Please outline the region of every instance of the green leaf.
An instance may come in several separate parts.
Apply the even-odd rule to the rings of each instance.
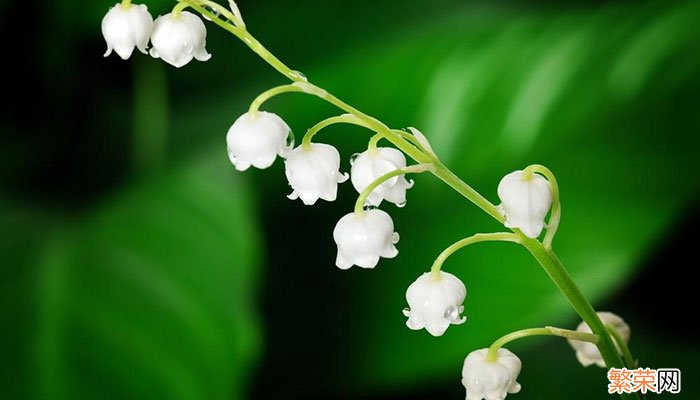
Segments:
[[[84,224],[54,237],[45,249],[38,274],[38,316],[36,343],[37,397],[45,399],[121,399],[125,398],[214,399],[242,398],[251,363],[259,351],[259,331],[254,301],[259,251],[259,237],[252,213],[254,209],[245,181],[232,174],[225,156],[197,162],[169,176],[144,181],[138,188],[116,197]]]

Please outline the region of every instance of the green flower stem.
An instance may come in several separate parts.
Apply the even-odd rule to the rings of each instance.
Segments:
[[[242,15],[240,11],[238,6],[234,0],[229,0],[229,6],[236,19],[238,23],[237,25],[241,27],[241,28],[245,28],[245,23],[242,17]]]
[[[205,8],[201,1],[197,0],[182,0],[183,3],[187,3],[190,7],[209,19],[214,23],[236,36],[248,46],[252,50],[279,72],[294,82],[307,81],[306,77],[302,74],[289,68],[268,50],[247,31],[243,25],[237,26],[222,20],[215,14]]]
[[[368,146],[368,150],[370,151],[370,155],[376,153],[377,149],[377,145],[380,140],[384,138],[385,137],[381,134],[375,134],[369,141]]]
[[[545,271],[562,293],[569,301],[575,310],[588,325],[594,333],[600,336],[600,340],[597,345],[606,364],[610,368],[621,368],[623,363],[605,326],[600,319],[591,305],[574,282],[556,255],[551,249],[547,249],[538,241],[521,235],[521,242],[542,266]]]
[[[416,137],[409,133],[399,129],[392,129],[392,131],[408,141],[423,152],[424,153],[428,154],[428,152],[424,149],[422,144],[418,141]]]
[[[364,212],[364,205],[367,198],[372,192],[375,189],[380,185],[391,178],[409,173],[420,173],[434,169],[432,164],[418,164],[397,169],[381,176],[375,180],[360,193],[356,202],[354,210],[355,214],[362,215]]]
[[[183,2],[178,2],[178,4],[176,4],[172,10],[172,13],[173,17],[178,17],[181,15],[182,11],[191,6],[190,5],[190,4]]]
[[[485,360],[493,362],[498,359],[498,350],[509,342],[526,337],[537,336],[557,336],[573,340],[589,342],[595,344],[600,340],[599,336],[595,334],[580,332],[552,327],[546,327],[542,328],[534,328],[519,330],[508,334],[496,340],[490,347]]]
[[[121,5],[124,9],[128,9],[131,5],[131,0],[123,0],[121,1]]]
[[[490,202],[456,175],[439,161],[435,159],[435,171],[432,173],[455,190],[495,219],[502,224],[504,223],[505,219],[497,207]]]
[[[523,179],[530,179],[533,173],[539,173],[547,179],[550,185],[552,194],[552,208],[543,244],[546,249],[551,249],[553,239],[557,231],[561,217],[561,207],[558,183],[554,175],[546,166],[535,164],[527,167],[523,172]]]
[[[422,145],[417,140],[414,136],[404,131],[397,129],[392,129],[391,131],[400,137],[407,141],[422,152],[427,154]],[[385,134],[378,133],[371,138],[368,145],[368,149],[372,150],[376,150],[378,143],[381,139],[385,138]]]
[[[451,245],[441,252],[434,262],[431,268],[431,273],[438,277],[442,265],[452,254],[466,246],[476,243],[488,241],[505,241],[509,242],[520,243],[520,236],[514,233],[506,232],[502,233],[480,233],[460,240]]]
[[[623,357],[626,364],[629,369],[637,368],[637,363],[632,355],[630,350],[627,344],[620,335],[618,331],[611,325],[607,325],[606,327],[608,331],[615,341],[619,349],[621,349],[623,353]]]
[[[319,122],[310,128],[304,136],[302,140],[302,147],[307,148],[310,146],[312,138],[322,129],[328,126],[341,123],[357,125],[363,127],[367,127],[365,123],[361,120],[355,116],[351,114],[342,114],[342,115],[331,117],[323,120]]]
[[[245,26],[239,16],[232,12],[230,10],[216,2],[208,0],[197,0],[203,5],[212,9],[222,15],[237,26]],[[232,1],[231,3],[235,5]],[[237,5],[236,8],[237,11]]]
[[[404,139],[378,120],[358,110],[317,86],[307,83],[302,91],[316,95],[346,112],[356,116],[364,122],[368,128],[382,134],[398,148],[415,160],[420,163],[430,162],[431,158],[422,151]],[[219,26],[236,36],[264,60],[279,72],[295,83],[307,82],[306,76],[289,68],[254,38],[247,30],[222,20],[203,6],[200,0],[181,0]]]
[[[321,98],[334,105],[345,112],[355,115],[365,123],[368,128],[382,135],[399,149],[419,163],[431,163],[433,159],[421,150],[406,140],[377,119],[366,114],[349,105],[328,92],[309,83],[312,86],[323,92]]]
[[[248,110],[249,114],[253,114],[257,112],[263,103],[276,96],[282,94],[286,93],[299,92],[305,92],[304,88],[298,85],[294,84],[287,84],[272,88],[264,92],[257,96],[251,104]]]
[[[608,367],[621,368],[623,363],[615,348],[611,337],[593,308],[572,280],[554,252],[550,248],[546,248],[538,241],[528,238],[517,230],[513,231],[520,236],[521,242],[533,255],[581,317],[591,328],[594,333],[600,336],[598,347]],[[491,203],[453,173],[434,156],[417,147],[393,131],[380,121],[360,111],[320,88],[308,83],[307,85],[318,90],[318,96],[348,113],[354,115],[364,122],[368,128],[382,134],[399,149],[419,163],[432,163],[431,172],[455,190],[502,224],[505,220],[496,206]],[[272,54],[244,29],[239,28],[223,21],[204,8],[195,0],[183,0],[216,24],[238,37],[257,54],[279,72],[294,82],[307,81],[303,74],[290,69]],[[358,201],[359,206],[361,212],[363,203]],[[622,398],[629,398],[629,395],[623,394]]]

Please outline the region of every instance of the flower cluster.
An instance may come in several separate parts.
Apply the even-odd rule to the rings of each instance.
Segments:
[[[291,129],[277,114],[256,110],[247,112],[237,119],[230,128],[226,137],[229,158],[237,170],[243,171],[252,166],[259,169],[269,168],[278,156],[284,159],[285,174],[292,191],[287,197],[293,200],[299,199],[306,205],[313,205],[320,199],[333,202],[336,198],[338,185],[348,180],[348,174],[340,171],[340,154],[336,148],[328,144],[306,141],[295,147]],[[364,268],[374,268],[381,257],[392,258],[399,254],[395,246],[399,238],[390,215],[379,209],[374,208],[349,213],[341,218],[334,229],[333,236],[338,248],[336,264],[340,269],[347,269],[354,265]],[[407,165],[403,153],[391,148],[371,148],[352,159],[351,173],[353,185],[360,194],[384,174],[399,170]],[[402,174],[382,183],[367,196],[366,205],[378,206],[383,199],[400,205],[405,203],[407,189],[411,186]]]
[[[202,20],[194,14],[187,11],[176,11],[160,16],[154,21],[146,6],[142,4],[118,3],[107,12],[102,21],[102,32],[107,45],[106,57],[114,51],[124,60],[129,59],[135,48],[146,55],[149,40],[152,45],[150,55],[155,58],[160,58],[172,65],[179,68],[187,64],[193,59],[201,61],[206,61],[212,57],[205,49],[206,41],[206,28]]]
[[[511,241],[547,254],[554,263],[558,262],[550,246],[560,219],[558,188],[553,173],[541,165],[534,165],[504,175],[497,188],[500,205],[491,204],[453,174],[440,162],[425,136],[416,129],[393,130],[307,81],[303,74],[286,67],[248,33],[235,1],[229,0],[230,11],[212,1],[196,0],[178,2],[170,13],[160,16],[154,21],[146,6],[124,0],[111,8],[102,20],[102,32],[107,45],[106,57],[114,51],[123,59],[129,59],[135,48],[179,68],[194,60],[207,61],[211,56],[206,49],[206,28],[201,18],[183,9],[191,7],[210,20],[220,17],[216,22],[237,36],[294,83],[274,88],[258,97],[246,112],[233,122],[226,135],[227,155],[237,171],[270,168],[278,157],[284,160],[285,175],[292,192],[286,197],[313,206],[319,199],[331,202],[337,198],[338,185],[349,180],[359,195],[354,210],[340,217],[332,233],[337,248],[336,266],[344,271],[355,266],[366,269],[374,269],[381,258],[397,257],[399,237],[390,214],[378,208],[384,201],[402,208],[406,203],[406,192],[415,184],[404,176],[408,173],[432,172],[514,232],[479,234],[455,242],[438,256],[430,270],[417,278],[406,290],[407,307],[403,311],[407,327],[413,330],[425,330],[432,336],[442,336],[450,326],[463,324],[467,319],[463,315],[467,289],[464,283],[453,274],[441,270],[442,263],[456,250],[472,243],[489,240]],[[521,387],[517,380],[521,367],[519,358],[501,346],[514,339],[539,334],[562,336],[570,340],[580,364],[606,366],[600,350],[616,356],[608,340],[606,347],[598,347],[603,326],[610,331],[619,352],[624,353],[631,329],[621,318],[611,313],[598,313],[596,335],[584,321],[573,331],[550,327],[526,329],[503,336],[489,348],[473,351],[465,358],[462,375],[467,400],[503,400],[509,394],[520,392]],[[300,145],[295,146],[292,130],[279,115],[258,109],[266,99],[287,91],[301,91],[321,98],[349,113],[321,121],[307,132]],[[341,172],[341,155],[331,144],[312,142],[313,135],[324,126],[340,122],[353,123],[376,132],[364,152],[351,156],[349,172]],[[387,139],[398,148],[376,146],[379,139]],[[421,164],[408,166],[405,153]],[[546,228],[546,233],[541,243],[537,240]],[[568,299],[575,303],[581,299]]]

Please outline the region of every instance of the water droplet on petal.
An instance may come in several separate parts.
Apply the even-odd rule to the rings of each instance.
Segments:
[[[393,244],[397,244],[398,243],[400,239],[400,234],[399,236],[398,232],[394,232],[392,235],[392,242]]]
[[[404,201],[396,204],[397,207],[402,208],[406,206],[407,202],[405,199]]]
[[[444,314],[444,318],[449,320],[453,320],[457,319],[458,315],[457,314],[457,309],[455,306],[451,305],[446,309]]]
[[[228,153],[229,161],[230,159],[231,163],[235,165],[237,161],[237,157],[233,152],[229,150]]]
[[[355,153],[351,155],[350,160],[350,164],[351,166],[354,165],[355,160],[360,156],[360,153]]]

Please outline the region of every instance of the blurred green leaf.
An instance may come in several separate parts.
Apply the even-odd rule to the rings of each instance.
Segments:
[[[36,341],[37,397],[44,399],[158,399],[241,399],[252,360],[258,355],[260,335],[254,303],[259,257],[259,237],[253,214],[254,209],[248,189],[242,178],[233,176],[224,156],[200,161],[178,171],[169,177],[145,181],[136,189],[118,196],[86,223],[53,238],[42,255],[38,279],[39,312]]]
[[[17,383],[30,381],[28,354],[31,350],[31,341],[26,333],[32,330],[34,325],[35,298],[33,289],[35,278],[35,271],[32,267],[36,264],[36,251],[54,224],[56,217],[47,212],[40,211],[31,207],[18,205],[16,201],[1,199],[0,205],[0,254],[2,258],[0,264],[0,326],[2,326],[2,339],[0,343],[0,353],[4,359],[0,366],[0,384],[4,388],[1,395],[6,398],[19,399],[28,397],[28,387]]]

